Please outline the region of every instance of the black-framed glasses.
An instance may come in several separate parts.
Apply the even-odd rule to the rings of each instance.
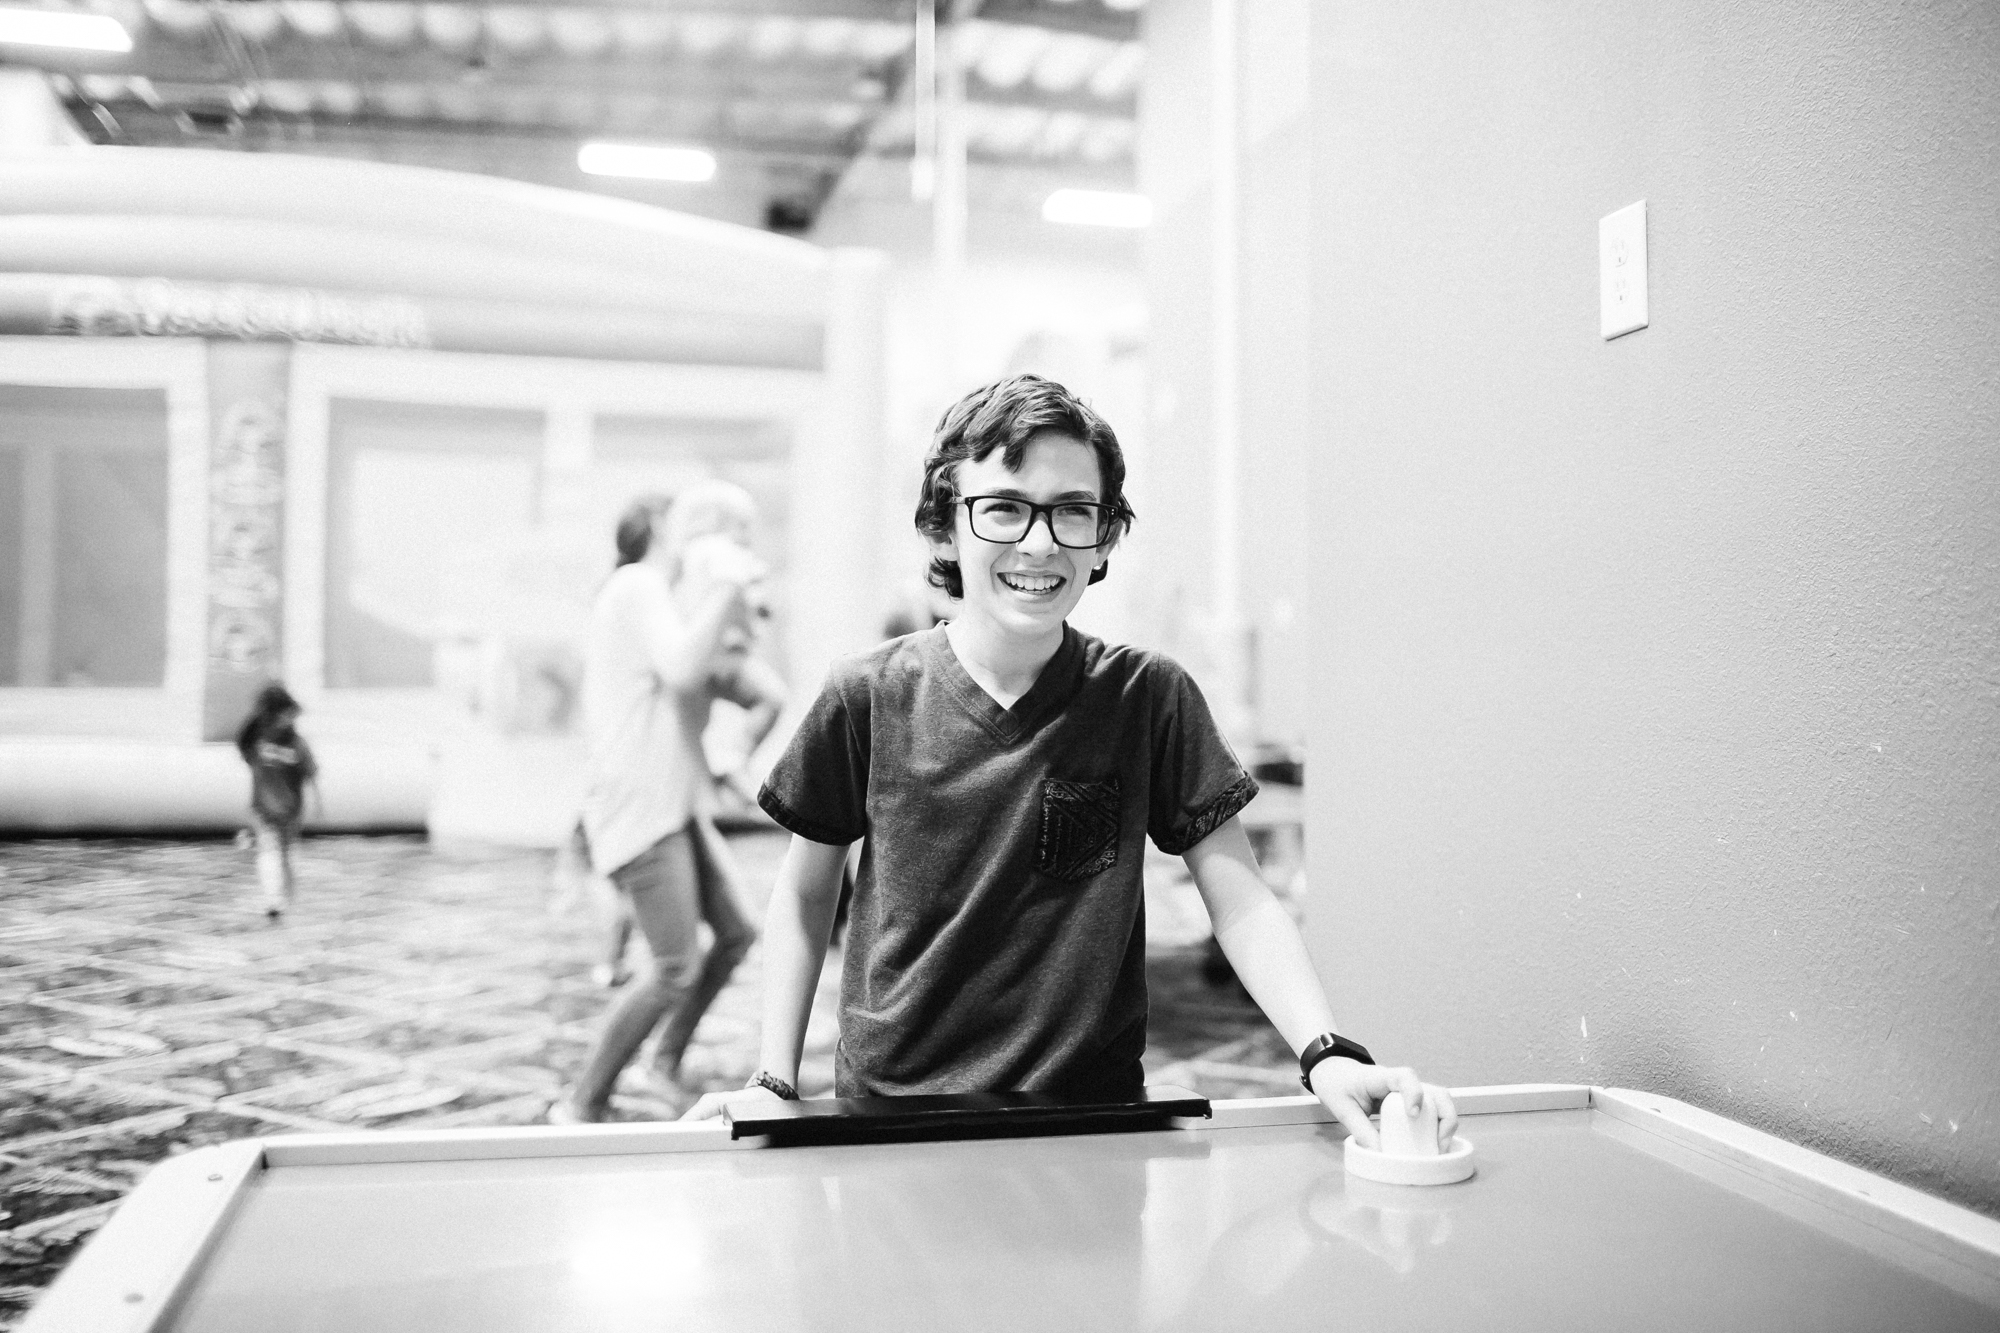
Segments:
[[[1116,511],[1109,505],[1084,501],[1059,501],[1052,504],[1037,504],[1019,497],[1003,495],[981,495],[962,498],[959,503],[967,507],[973,536],[993,543],[1014,543],[1025,539],[1038,516],[1045,519],[1056,545],[1073,549],[1097,548],[1109,537]]]

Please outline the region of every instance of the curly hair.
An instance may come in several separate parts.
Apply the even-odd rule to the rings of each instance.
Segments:
[[[998,448],[1008,469],[1019,470],[1029,441],[1041,431],[1053,431],[1088,445],[1097,456],[1102,482],[1101,502],[1111,509],[1114,536],[1128,530],[1137,516],[1122,492],[1126,469],[1120,445],[1108,422],[1063,386],[1035,374],[1017,374],[975,389],[949,408],[940,419],[924,462],[924,473],[915,515],[917,531],[936,543],[954,535],[958,493],[955,476],[958,463],[982,460]],[[959,563],[939,557],[931,559],[927,580],[956,600],[965,595]],[[1107,574],[1108,560],[1093,570],[1088,582],[1094,584]]]

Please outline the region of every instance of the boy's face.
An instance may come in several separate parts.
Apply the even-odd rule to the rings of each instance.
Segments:
[[[1038,638],[1058,629],[1081,599],[1090,573],[1108,557],[1117,537],[1096,548],[1078,549],[1057,545],[1045,515],[1037,515],[1026,534],[1015,542],[993,542],[974,536],[965,504],[956,507],[953,539],[937,544],[940,556],[958,561],[965,591],[957,615],[977,619],[1004,634]],[[1003,449],[956,465],[955,482],[958,496],[1010,495],[1039,505],[1063,500],[1102,502],[1100,467],[1094,451],[1080,440],[1049,430],[1030,439],[1017,472],[1006,468]]]

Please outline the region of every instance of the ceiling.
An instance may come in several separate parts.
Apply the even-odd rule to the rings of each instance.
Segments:
[[[803,233],[855,164],[910,157],[918,0],[530,0],[524,3],[411,3],[406,0],[83,0],[78,6],[119,18],[135,44],[126,55],[0,47],[0,61],[46,70],[77,124],[96,142],[328,154],[475,171],[623,195]],[[954,22],[966,90],[965,128],[975,208],[983,179],[1014,178],[1001,194],[1018,201],[1022,174],[1056,183],[1131,188],[1140,61],[1138,0],[936,0],[940,22]],[[575,149],[587,138],[703,146],[720,161],[714,187],[663,186],[583,176]]]

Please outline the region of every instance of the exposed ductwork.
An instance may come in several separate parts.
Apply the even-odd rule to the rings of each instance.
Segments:
[[[706,0],[697,8],[612,3],[519,4],[409,3],[404,0],[96,0],[93,7],[123,22],[135,41],[130,55],[19,49],[8,55],[46,70],[80,126],[95,142],[357,155],[412,164],[465,167],[471,154],[538,183],[580,185],[563,145],[598,136],[699,144],[719,156],[731,180],[762,192],[787,231],[805,225],[856,156],[909,155],[915,135],[907,88],[915,25],[911,0]],[[1141,51],[1133,5],[1096,0],[990,0],[953,7],[962,20],[955,48],[966,79],[964,135],[972,163],[1080,173],[1082,183],[1119,185],[1130,180]]]

